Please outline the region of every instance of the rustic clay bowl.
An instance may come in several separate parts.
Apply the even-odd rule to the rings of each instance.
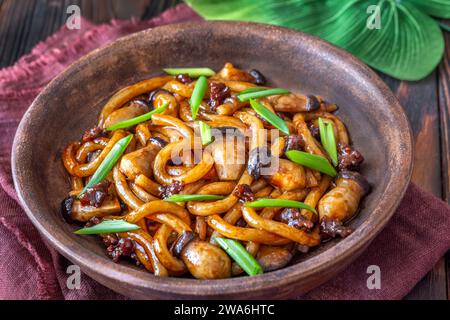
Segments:
[[[373,71],[349,54],[312,36],[279,27],[258,24],[223,22],[195,22],[161,27],[141,32],[119,40],[82,58],[54,79],[36,99],[23,118],[15,137],[12,160],[15,186],[28,216],[43,235],[57,250],[74,263],[79,265],[85,273],[109,288],[133,298],[285,298],[301,294],[333,277],[357,257],[383,228],[392,216],[408,185],[412,168],[412,142],[409,124],[401,107],[392,93]],[[161,73],[162,67],[189,66],[209,66],[217,70],[228,61],[246,69],[255,68],[261,71],[273,85],[322,96],[340,106],[339,114],[347,125],[356,145],[366,158],[363,172],[373,186],[372,193],[363,201],[360,215],[350,223],[356,231],[344,240],[331,242],[300,258],[291,266],[256,277],[242,277],[224,280],[203,281],[187,278],[158,278],[143,270],[126,263],[116,264],[106,257],[104,248],[95,236],[78,236],[72,233],[75,227],[64,222],[59,211],[61,200],[68,194],[69,182],[61,161],[61,152],[67,143],[79,138],[85,129],[94,126],[103,104],[113,93],[125,86]]]

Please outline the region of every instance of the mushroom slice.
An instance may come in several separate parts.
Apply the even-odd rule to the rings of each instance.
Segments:
[[[293,254],[287,249],[283,247],[271,246],[266,246],[264,245],[260,247],[256,258],[262,267],[264,272],[276,270],[284,267],[292,260]]]
[[[221,140],[220,137],[211,145],[211,151],[215,164],[215,168],[218,176],[221,181],[237,180],[241,176],[245,166],[245,142],[237,136],[230,136],[226,135]]]
[[[360,173],[349,171],[341,171],[338,176],[335,183],[336,187],[332,189],[322,197],[318,204],[319,215],[321,220],[325,217],[343,222],[351,218],[356,212],[361,198],[369,191],[370,186],[366,179]]]
[[[222,69],[218,72],[216,76],[225,80],[253,82],[255,81],[255,78],[247,72],[243,70],[234,67],[234,65],[230,63],[226,63]]]
[[[148,177],[152,176],[152,171],[154,160],[157,154],[161,149],[159,145],[150,143],[145,147],[124,155],[120,162],[120,171],[126,175],[128,179],[133,180],[139,175],[142,174]]]
[[[82,206],[80,200],[75,200],[72,207],[71,213],[71,217],[73,220],[85,222],[89,220],[93,217],[102,217],[116,214],[121,212],[121,207],[120,203],[116,197],[108,197],[103,203],[100,207],[96,208],[95,206]]]
[[[181,258],[186,265],[190,273],[197,279],[216,279],[227,278],[231,276],[231,261],[227,254],[220,248],[205,241],[193,240],[188,243],[181,253]]]
[[[275,111],[286,112],[304,112],[317,110],[320,106],[320,102],[317,97],[311,95],[309,96],[298,94],[291,93],[291,94],[271,96],[267,98],[272,105]]]
[[[119,122],[131,119],[141,115],[148,112],[148,107],[141,103],[134,102],[126,106],[116,110],[109,115],[105,120],[103,128],[107,128]]]

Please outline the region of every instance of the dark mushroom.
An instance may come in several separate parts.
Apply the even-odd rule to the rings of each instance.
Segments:
[[[262,267],[264,272],[276,270],[284,267],[292,260],[293,254],[287,249],[283,247],[269,246],[264,245],[260,247],[256,258]]]
[[[160,88],[150,92],[148,99],[151,105],[153,105],[153,103],[156,97],[159,93],[172,94],[170,91]]]
[[[249,73],[254,79],[254,83],[258,85],[265,85],[266,83],[266,79],[263,75],[262,73],[255,69],[253,69],[249,71]]]
[[[61,213],[63,217],[67,222],[71,223],[73,222],[72,213],[72,209],[74,202],[76,198],[75,196],[68,196],[62,201],[61,206]]]
[[[270,150],[266,147],[260,147],[262,148],[257,148],[251,151],[249,155],[247,167],[248,174],[256,180],[260,178],[262,173],[261,170],[266,167],[270,166],[271,162],[272,162],[272,158]]]
[[[154,144],[160,147],[160,148],[164,148],[168,143],[169,142],[160,137],[152,137],[149,139],[149,143]]]
[[[194,239],[195,237],[194,233],[190,231],[183,231],[185,232],[181,233],[173,243],[170,249],[171,252],[174,256],[179,257],[184,248],[186,247],[188,243]]]
[[[190,273],[197,279],[216,279],[227,278],[231,276],[231,261],[228,255],[220,248],[205,241],[194,240],[189,242],[182,252],[181,257],[183,261],[186,265]]]
[[[311,95],[309,96],[298,94],[290,93],[292,94],[279,95],[271,96],[266,99],[272,104],[275,111],[286,112],[305,112],[312,111],[316,110],[320,108],[320,103],[317,97]]]

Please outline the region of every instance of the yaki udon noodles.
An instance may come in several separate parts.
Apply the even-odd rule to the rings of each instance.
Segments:
[[[344,224],[357,213],[361,198],[370,190],[364,176],[358,173],[363,157],[351,144],[345,125],[334,113],[338,107],[317,96],[299,94],[284,89],[267,87],[265,77],[257,70],[243,71],[228,63],[217,73],[208,68],[181,68],[165,69],[167,76],[156,77],[125,87],[113,95],[102,109],[97,126],[87,129],[80,140],[68,144],[63,153],[62,160],[71,180],[71,190],[62,203],[62,214],[69,223],[86,224],[75,233],[82,235],[93,234],[100,236],[106,247],[106,254],[115,262],[127,258],[157,276],[192,276],[199,279],[215,279],[247,274],[254,275],[285,267],[296,255],[302,255],[330,238],[349,236],[351,229]]]

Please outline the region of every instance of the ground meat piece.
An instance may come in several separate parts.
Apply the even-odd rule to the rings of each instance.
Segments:
[[[251,69],[253,70],[250,70],[249,74],[255,79],[254,83],[258,85],[264,85],[266,84],[266,80],[262,73],[255,69]]]
[[[307,231],[311,230],[314,226],[314,223],[310,220],[304,217],[301,213],[299,209],[293,208],[286,208],[280,213],[279,217],[280,221],[285,223],[290,226],[298,229]]]
[[[361,165],[365,158],[355,149],[348,145],[343,144],[339,142],[337,146],[338,156],[338,160],[339,164],[338,166],[339,170],[359,171]]]
[[[117,245],[119,241],[119,238],[114,234],[101,234],[102,240],[106,247],[113,246]]]
[[[352,229],[346,226],[344,226],[342,222],[336,219],[331,219],[325,216],[326,217],[323,217],[320,223],[320,233],[322,237],[323,240],[325,240],[339,236],[342,238],[346,237],[352,233]]]
[[[304,146],[304,142],[301,136],[297,135],[290,135],[285,138],[285,143],[283,153],[290,150],[302,150]]]
[[[174,194],[178,194],[183,188],[183,186],[182,182],[176,181],[174,181],[171,185],[167,186],[161,186],[159,190],[159,193],[160,197],[164,199],[169,197]]]
[[[311,134],[316,140],[320,142],[321,141],[320,136],[320,132],[319,127],[315,125],[313,121],[312,121],[308,123],[308,128],[311,133]]]
[[[188,231],[184,231],[181,235],[178,236],[176,240],[172,243],[172,245],[170,249],[171,253],[176,257],[180,257],[181,253],[188,243],[195,238],[195,236],[193,232]]]
[[[231,92],[229,88],[223,83],[219,82],[211,82],[210,85],[210,99],[208,103],[208,104],[213,112],[226,98],[230,97]]]
[[[75,200],[75,197],[73,196],[69,196],[64,199],[61,204],[61,213],[63,217],[67,222],[72,223],[73,221],[71,214],[72,214],[72,207]]]
[[[82,141],[85,142],[91,141],[97,138],[106,136],[106,132],[101,128],[97,126],[96,127],[86,130],[82,137]]]
[[[111,245],[107,247],[107,254],[114,262],[118,262],[121,257],[129,257],[134,258],[135,254],[134,249],[135,251],[135,245],[134,241],[125,238],[121,238],[115,245]]]
[[[92,218],[88,220],[88,221],[85,225],[85,227],[91,227],[95,225],[100,223],[101,221],[101,219],[97,217],[92,217]]]
[[[239,198],[242,202],[250,202],[255,200],[255,196],[249,185],[245,184],[239,184],[235,189],[232,194]]]
[[[188,74],[179,74],[174,78],[184,84],[188,84],[192,82],[192,80]]]
[[[79,199],[81,203],[81,205],[86,206],[93,206],[97,208],[101,206],[103,202],[106,198],[108,193],[109,185],[110,187],[111,182],[107,180],[105,180],[87,189]]]

